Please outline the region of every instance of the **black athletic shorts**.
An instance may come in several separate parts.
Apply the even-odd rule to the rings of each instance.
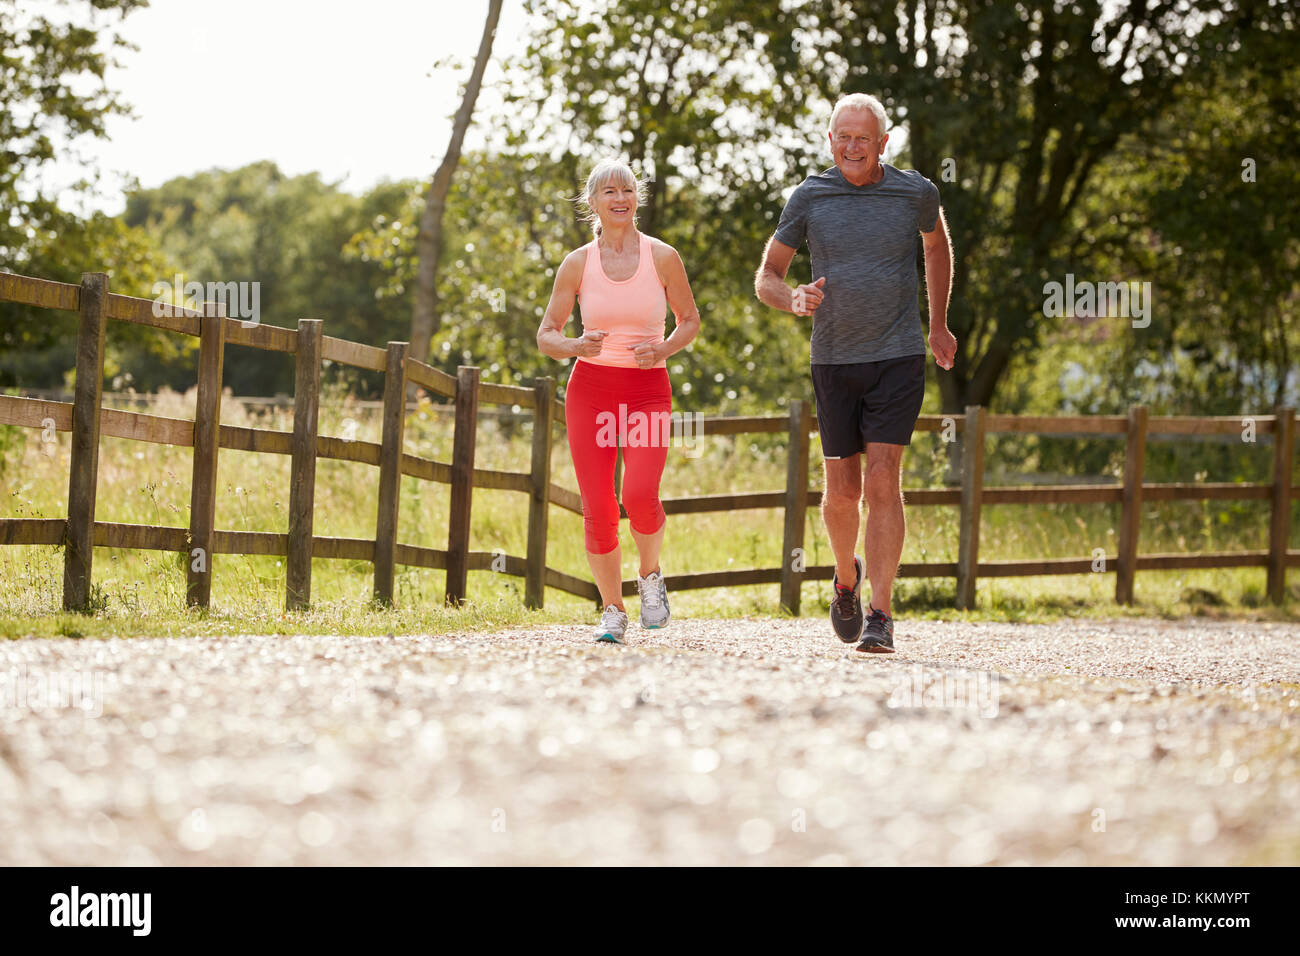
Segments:
[[[924,398],[926,354],[918,354],[883,361],[851,364],[815,364],[811,366],[823,454],[826,459],[847,458],[864,451],[868,442],[909,445]]]

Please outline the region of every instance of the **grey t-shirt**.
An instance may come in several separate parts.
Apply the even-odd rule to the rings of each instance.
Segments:
[[[849,183],[836,166],[809,177],[790,195],[775,233],[776,240],[797,250],[807,240],[811,256],[812,280],[825,276],[824,299],[814,314],[811,347],[811,364],[854,364],[927,353],[917,302],[918,278],[915,256],[918,231],[930,232],[936,225],[939,212],[939,192],[934,183],[918,172],[882,163],[883,177],[876,183],[860,186]]]

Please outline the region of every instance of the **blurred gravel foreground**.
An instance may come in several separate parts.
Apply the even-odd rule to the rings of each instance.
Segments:
[[[897,655],[861,655],[835,640],[825,619],[674,620],[663,632],[631,628],[629,647],[589,644],[586,624],[431,637],[263,637],[112,640],[16,640],[0,646],[0,862],[4,864],[1296,864],[1300,855],[1300,624],[1152,620],[1029,625],[899,621]]]

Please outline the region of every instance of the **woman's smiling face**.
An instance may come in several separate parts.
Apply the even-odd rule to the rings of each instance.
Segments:
[[[624,175],[620,175],[618,171],[613,171],[601,183],[597,184],[593,194],[588,197],[588,203],[601,219],[603,225],[607,227],[615,227],[632,224],[638,204],[636,185]]]

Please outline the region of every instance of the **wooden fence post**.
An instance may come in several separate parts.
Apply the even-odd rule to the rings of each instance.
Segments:
[[[544,602],[549,506],[549,493],[553,439],[552,419],[556,381],[550,377],[535,378],[534,395],[534,427],[532,439],[531,480],[525,582],[525,605],[530,608],[543,608]]]
[[[626,512],[622,504],[622,485],[624,466],[623,441],[624,436],[616,436],[616,453],[614,475],[614,488],[615,496],[620,508],[620,518],[627,518]]]
[[[1134,583],[1141,517],[1142,491],[1148,421],[1148,409],[1144,406],[1135,406],[1129,410],[1125,456],[1125,463],[1116,572],[1116,584],[1115,599],[1118,604],[1132,604],[1134,595]]]
[[[401,466],[404,444],[406,380],[405,372],[408,343],[394,341],[387,344],[378,498],[378,508],[374,557],[374,600],[388,607],[394,605],[394,585],[396,545],[400,498]]]
[[[225,309],[222,303],[207,303],[200,324],[200,347],[197,378],[197,395],[193,443],[190,523],[187,571],[187,605],[207,608],[210,603],[213,563],[211,544],[215,521],[222,382],[226,328]]]
[[[77,344],[67,521],[65,527],[63,606],[65,610],[88,610],[91,587],[104,351],[107,319],[108,279],[106,273],[83,273],[81,280]]]
[[[1286,592],[1285,582],[1291,509],[1291,477],[1295,435],[1295,409],[1288,407],[1277,407],[1274,434],[1274,456],[1272,502],[1267,580],[1267,591],[1271,602],[1281,605],[1284,601]]]
[[[797,617],[800,613],[801,587],[805,574],[806,561],[803,551],[808,502],[809,458],[811,419],[808,402],[794,398],[790,403],[787,454],[787,482],[784,505],[785,509],[780,584],[780,604],[785,611]]]
[[[286,610],[306,609],[310,605],[312,551],[313,547],[314,491],[321,363],[322,320],[304,318],[297,323],[294,412],[286,580]]]
[[[962,476],[956,592],[956,608],[962,610],[975,608],[984,466],[986,410],[981,405],[971,405],[966,407],[962,441],[961,468]]]
[[[455,402],[455,419],[451,468],[451,485],[445,602],[449,604],[460,604],[465,600],[467,589],[468,558],[478,402],[479,367],[459,366]]]

